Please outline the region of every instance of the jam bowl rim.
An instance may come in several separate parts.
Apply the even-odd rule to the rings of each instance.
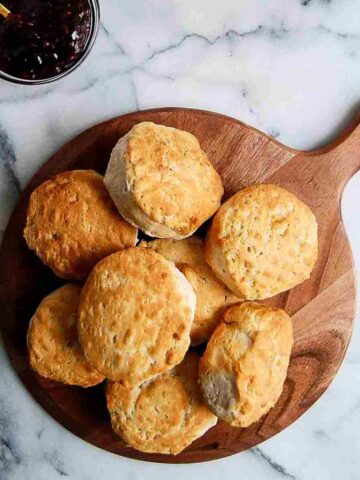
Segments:
[[[85,60],[88,56],[95,42],[98,32],[100,24],[100,7],[99,0],[88,0],[91,10],[92,15],[91,28],[89,36],[84,52],[71,67],[56,75],[40,79],[25,79],[8,74],[0,69],[0,79],[8,81],[12,83],[26,85],[39,85],[51,83],[61,79],[68,75],[78,68]]]

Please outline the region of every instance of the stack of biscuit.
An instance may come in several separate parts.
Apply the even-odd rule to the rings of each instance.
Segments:
[[[236,427],[248,427],[271,409],[280,397],[287,372],[293,343],[292,322],[284,311],[258,302],[294,287],[309,277],[317,259],[317,222],[310,209],[289,192],[275,185],[255,185],[240,191],[221,205],[224,191],[220,177],[192,133],[144,121],[136,126],[115,145],[104,179],[94,171],[80,170],[61,173],[39,186],[31,195],[24,234],[27,244],[58,277],[78,283],[68,283],[43,299],[30,321],[28,339],[30,365],[39,375],[66,384],[89,388],[106,380],[106,399],[113,429],[126,443],[141,451],[176,455],[220,420]],[[214,215],[205,240],[195,235],[199,227]],[[205,352],[201,358],[191,347],[206,343]],[[138,243],[139,230],[148,236]]]

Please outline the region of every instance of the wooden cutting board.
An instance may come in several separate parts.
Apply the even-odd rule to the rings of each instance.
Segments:
[[[351,250],[341,221],[340,200],[344,185],[360,167],[360,126],[356,122],[336,141],[326,148],[310,152],[297,151],[286,147],[258,131],[230,118],[214,113],[186,109],[166,108],[128,114],[91,128],[67,144],[43,166],[33,178],[18,202],[5,233],[0,256],[0,292],[1,326],[6,348],[16,370],[27,388],[50,415],[75,434],[98,447],[125,456],[149,461],[177,463],[207,461],[240,452],[256,445],[284,429],[303,414],[322,394],[329,385],[341,364],[349,342],[354,321],[355,299],[355,279]],[[282,307],[293,317],[295,342],[287,378],[282,395],[276,406],[257,423],[246,429],[233,428],[220,423],[176,457],[140,453],[125,445],[111,430],[106,409],[102,385],[88,390],[59,384],[36,377],[29,368],[26,347],[26,334],[29,320],[43,296],[62,283],[27,248],[22,236],[29,196],[34,188],[54,174],[64,170],[93,168],[104,174],[112,147],[134,124],[146,120],[183,129],[195,134],[222,178],[227,198],[247,185],[257,182],[273,183],[286,188],[308,204],[315,214],[319,224],[319,258],[311,278],[292,290],[264,302]]]

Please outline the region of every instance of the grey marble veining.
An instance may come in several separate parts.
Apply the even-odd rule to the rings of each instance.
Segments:
[[[0,233],[4,230],[9,215],[21,190],[41,164],[63,144],[84,129],[101,121],[129,111],[162,106],[184,106],[218,111],[239,118],[295,148],[310,149],[326,143],[337,136],[360,106],[360,0],[224,0],[217,2],[202,0],[101,0],[102,18],[98,39],[91,55],[79,70],[58,83],[36,87],[26,87],[0,82]],[[31,397],[15,375],[2,348],[0,348],[0,480],[48,480],[68,478],[72,480],[125,479],[168,479],[173,475],[191,479],[294,479],[299,480],[360,479],[360,334],[357,326],[346,359],[331,387],[312,409],[284,432],[249,452],[207,464],[179,466],[148,464],[114,456],[89,445],[66,431],[47,415]],[[343,217],[353,248],[355,261],[360,269],[360,218],[359,214],[360,180],[357,176],[347,187],[343,201]]]

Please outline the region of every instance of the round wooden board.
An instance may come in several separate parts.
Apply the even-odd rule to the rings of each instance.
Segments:
[[[1,326],[6,349],[15,368],[25,385],[46,411],[65,427],[83,439],[101,448],[120,455],[149,461],[177,463],[200,462],[227,456],[250,448],[278,433],[302,415],[321,395],[328,386],[339,368],[349,343],[354,319],[355,299],[355,283],[351,251],[342,226],[339,207],[341,194],[345,183],[360,167],[360,128],[355,123],[334,144],[320,150],[306,153],[290,149],[261,133],[235,120],[218,114],[194,110],[166,108],[128,114],[89,129],[66,145],[43,166],[33,178],[21,197],[13,213],[4,236],[0,258],[0,290]],[[43,296],[62,283],[28,249],[22,236],[29,196],[35,187],[54,174],[69,169],[94,169],[104,174],[112,147],[134,124],[147,120],[190,131],[198,137],[203,148],[222,177],[227,197],[247,185],[258,182],[274,183],[287,188],[308,204],[314,212],[319,223],[319,258],[311,279],[290,291],[264,302],[281,306],[293,317],[295,342],[287,378],[282,395],[276,406],[257,423],[246,429],[233,428],[220,423],[178,456],[170,456],[141,453],[125,445],[111,430],[103,393],[103,385],[88,389],[65,386],[36,377],[29,367],[26,346],[26,334],[29,320]]]

